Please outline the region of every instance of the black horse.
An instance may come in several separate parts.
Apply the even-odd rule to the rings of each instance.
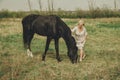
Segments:
[[[68,55],[72,63],[76,63],[77,61],[77,57],[78,57],[77,53],[78,49],[77,50],[75,39],[72,37],[70,28],[57,16],[55,15],[41,16],[43,15],[30,14],[32,15],[29,15],[23,18],[22,22],[23,28],[23,39],[25,48],[27,48],[27,54],[32,57],[33,57],[30,47],[30,44],[32,39],[34,35],[34,33],[36,33],[43,36],[47,36],[45,51],[42,56],[42,60],[44,61],[45,59],[46,53],[49,47],[49,45],[52,39],[54,39],[55,43],[56,55],[56,59],[59,61],[61,61],[59,54],[59,44],[58,42],[60,37],[61,37],[65,40],[68,50]]]

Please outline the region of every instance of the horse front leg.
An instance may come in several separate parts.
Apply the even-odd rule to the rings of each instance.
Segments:
[[[51,37],[47,37],[45,50],[42,56],[42,61],[45,61],[46,54],[49,47],[49,45],[52,39]]]
[[[61,62],[61,60],[59,54],[59,46],[58,39],[54,39],[55,41],[55,45],[56,55],[56,59],[59,61],[57,62]]]

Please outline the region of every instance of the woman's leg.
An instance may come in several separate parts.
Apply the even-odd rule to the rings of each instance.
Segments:
[[[80,61],[82,61],[84,53],[83,54],[83,49],[80,49]]]
[[[86,56],[84,52],[83,51],[83,56],[82,58],[83,60]]]

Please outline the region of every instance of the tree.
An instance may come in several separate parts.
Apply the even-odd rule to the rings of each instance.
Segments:
[[[42,10],[42,5],[41,0],[39,0],[39,6],[41,12]]]
[[[52,12],[51,11],[53,12],[54,8],[54,4],[52,3],[55,1],[51,0],[48,0],[48,11]]]
[[[89,11],[94,10],[95,6],[95,0],[88,0],[89,10],[91,10]]]
[[[28,4],[30,12],[32,11],[31,6],[30,0],[28,0]]]
[[[48,0],[48,11],[51,11],[50,2],[50,0]]]
[[[52,13],[54,10],[54,6],[53,2],[55,1],[51,0],[51,1]]]
[[[117,7],[116,0],[114,0],[114,8],[116,11]]]

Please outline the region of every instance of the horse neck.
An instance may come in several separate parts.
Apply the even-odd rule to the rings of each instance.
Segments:
[[[62,35],[61,35],[63,39],[64,39],[68,49],[69,51],[71,49],[73,45],[72,44],[72,37],[70,28],[61,20],[57,20],[60,22],[58,23],[61,28],[61,25],[63,29],[60,31],[62,31]]]
[[[68,49],[69,51],[73,45],[72,46],[71,36],[65,35],[64,34],[63,39],[64,39]]]

